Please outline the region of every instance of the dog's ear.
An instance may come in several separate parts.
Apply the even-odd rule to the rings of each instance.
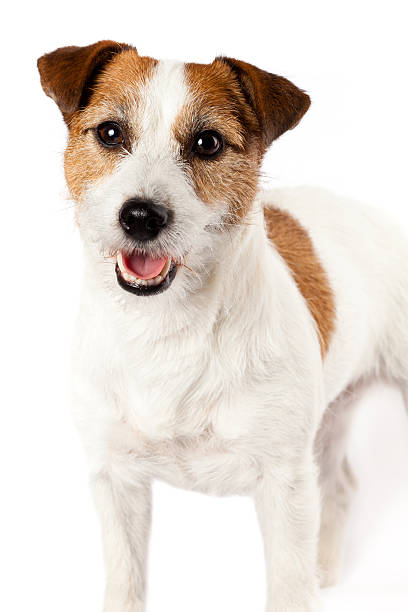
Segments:
[[[98,42],[91,45],[81,47],[77,46],[62,47],[39,58],[37,63],[44,92],[54,100],[60,109],[67,122],[73,113],[80,108],[86,106],[92,92],[92,87],[98,74],[115,55],[125,50],[134,48],[127,45],[108,40]]]
[[[221,61],[229,66],[234,76],[239,83],[246,100],[253,108],[263,133],[264,143],[267,146],[287,130],[295,127],[309,108],[311,102],[308,95],[284,77],[269,73],[245,62],[228,57],[220,56],[215,61]]]

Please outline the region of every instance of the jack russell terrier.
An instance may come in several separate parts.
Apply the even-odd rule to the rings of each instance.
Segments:
[[[218,57],[209,65],[157,60],[139,55],[134,47],[107,40],[83,47],[63,47],[38,59],[43,90],[57,103],[70,132],[65,157],[65,173],[85,251],[83,290],[72,361],[73,412],[89,458],[91,486],[102,525],[107,582],[103,612],[143,612],[145,604],[145,572],[150,523],[152,479],[161,479],[179,487],[219,495],[244,494],[253,496],[265,544],[268,612],[314,612],[319,609],[319,584],[332,584],[338,575],[346,515],[355,482],[345,454],[350,417],[361,390],[372,378],[384,378],[399,385],[408,404],[408,248],[406,238],[376,211],[310,187],[259,192],[260,162],[271,142],[298,123],[310,105],[309,96],[286,79],[234,58]]]

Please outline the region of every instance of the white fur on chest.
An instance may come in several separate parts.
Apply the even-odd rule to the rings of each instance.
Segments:
[[[237,395],[246,396],[245,380],[238,380],[236,361],[236,355],[245,351],[245,346],[228,347],[224,344],[222,356],[213,335],[208,337],[198,334],[188,338],[172,338],[156,347],[138,354],[138,348],[133,346],[129,353],[129,361],[126,365],[122,364],[122,373],[124,384],[122,399],[123,410],[129,422],[143,434],[155,440],[172,439],[183,437],[193,438],[200,435],[209,428],[220,438],[233,439],[250,430],[251,411],[242,407]],[[232,409],[234,410],[234,418],[226,418]]]
[[[162,479],[177,486],[219,494],[245,492],[252,486],[260,474],[255,445],[256,431],[262,416],[262,405],[248,384],[237,376],[236,356],[233,352],[229,355],[224,352],[222,362],[217,355],[217,350],[207,337],[195,337],[180,344],[173,340],[160,344],[160,350],[154,346],[141,348],[137,341],[121,351],[107,350],[105,364],[110,361],[110,376],[101,405],[94,399],[96,410],[89,411],[88,401],[80,416],[91,460],[97,472],[102,464],[114,462],[118,456],[126,457],[126,470],[132,480],[140,469],[150,477]],[[83,390],[79,388],[78,393],[82,396]]]

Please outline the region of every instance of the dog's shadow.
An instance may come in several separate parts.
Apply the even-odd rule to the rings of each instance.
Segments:
[[[395,512],[395,507],[405,500],[408,489],[408,425],[402,399],[398,390],[382,384],[375,384],[366,391],[357,408],[351,434],[349,453],[350,462],[359,483],[352,506],[347,530],[343,574],[344,582],[353,575],[361,564],[373,553],[373,547],[377,552],[376,542],[382,535],[382,530],[389,529],[390,515]],[[395,529],[388,537],[398,537]],[[392,570],[390,562],[387,567]]]

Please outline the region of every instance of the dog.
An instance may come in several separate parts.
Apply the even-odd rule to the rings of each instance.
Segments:
[[[240,494],[253,496],[264,541],[267,575],[267,612],[314,612],[319,609],[319,586],[335,583],[341,566],[343,531],[355,481],[345,450],[354,406],[366,384],[378,377],[399,385],[408,406],[408,247],[404,235],[377,211],[317,188],[305,187],[260,191],[259,180],[263,155],[274,140],[297,125],[309,107],[310,97],[288,80],[239,60],[221,56],[208,65],[157,60],[142,56],[130,45],[103,40],[85,47],[63,47],[37,60],[43,89],[56,102],[70,131],[65,156],[65,174],[84,248],[85,264],[81,306],[75,335],[72,363],[72,403],[74,416],[89,459],[91,488],[102,525],[107,580],[103,612],[140,612],[145,609],[145,570],[150,526],[152,481],[159,478],[178,487],[218,495]]]

